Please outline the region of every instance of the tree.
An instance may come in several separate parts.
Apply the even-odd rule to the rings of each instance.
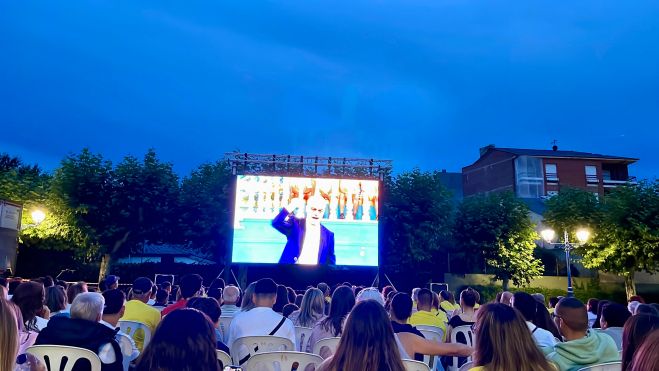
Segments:
[[[659,181],[649,182],[645,181],[635,185],[628,185],[615,188],[603,197],[601,202],[593,202],[594,197],[587,192],[577,190],[562,192],[548,201],[548,207],[545,217],[547,224],[556,227],[566,228],[573,231],[583,225],[591,227],[591,238],[587,244],[578,248],[577,252],[582,255],[584,266],[624,276],[627,297],[637,293],[633,274],[638,271],[656,272],[659,268]]]
[[[383,264],[387,271],[406,275],[410,277],[410,272],[415,272],[411,277],[418,282],[424,280],[419,277],[431,278],[432,273],[436,271],[441,250],[447,247],[446,241],[450,238],[450,230],[452,209],[451,194],[440,182],[438,172],[422,172],[417,168],[410,172],[402,173],[387,181],[384,186],[386,194],[382,201],[381,221],[385,236],[383,243]]]
[[[218,161],[214,163],[203,164],[191,172],[190,176],[184,178],[181,185],[180,200],[181,226],[182,238],[201,250],[212,253],[218,262],[223,263],[226,257],[226,249],[230,235],[232,222],[230,218],[231,212],[231,187],[233,180],[231,170],[226,161]]]
[[[472,264],[479,264],[479,258],[494,270],[495,279],[502,280],[504,290],[508,290],[509,280],[516,285],[529,284],[531,279],[542,274],[543,268],[540,260],[533,256],[537,234],[529,217],[529,210],[526,204],[520,200],[516,199],[512,193],[506,192],[466,198],[460,205],[456,217],[454,229],[454,238],[466,257],[471,257]]]

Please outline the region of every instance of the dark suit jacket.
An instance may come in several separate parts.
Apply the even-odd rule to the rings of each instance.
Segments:
[[[296,263],[302,249],[305,233],[305,220],[296,218],[284,208],[278,214],[272,221],[272,226],[287,237],[287,242],[280,258],[279,263],[285,263],[292,264]],[[320,239],[320,243],[317,263],[321,264],[336,265],[336,259],[334,249],[334,234],[321,224]]]

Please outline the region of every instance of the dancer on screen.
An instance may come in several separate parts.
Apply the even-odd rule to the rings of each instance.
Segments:
[[[286,236],[287,240],[284,250],[278,263],[317,265],[315,264],[336,265],[336,259],[334,249],[334,234],[320,223],[324,215],[327,202],[322,196],[309,196],[306,205],[306,217],[300,218],[296,217],[296,211],[301,211],[305,208],[304,198],[294,198],[289,206],[284,207],[272,221],[272,226]]]

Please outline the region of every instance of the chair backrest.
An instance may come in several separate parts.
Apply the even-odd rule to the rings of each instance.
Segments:
[[[48,371],[60,371],[65,359],[66,359],[66,365],[62,371],[71,371],[78,360],[83,359],[88,360],[91,365],[91,371],[101,371],[101,362],[99,357],[92,351],[85,349],[76,347],[56,345],[37,345],[28,348],[26,352],[40,359],[44,364]]]
[[[402,359],[403,363],[405,367],[406,371],[429,371],[431,370],[429,366],[426,363],[419,361],[407,359]]]
[[[228,338],[228,333],[230,324],[233,318],[233,316],[220,316],[219,321],[219,330],[222,337],[221,341],[226,344],[226,342]]]
[[[145,349],[150,341],[152,335],[149,327],[144,323],[136,321],[121,320],[117,322],[121,331],[135,340],[135,334],[140,331],[142,331],[144,335],[144,340],[142,349]]]
[[[290,339],[282,337],[267,335],[262,336],[249,336],[237,338],[231,346],[231,356],[235,365],[240,365],[252,356],[256,354],[264,352],[283,351],[294,351],[295,349],[293,342]]]
[[[466,345],[473,346],[473,334],[470,325],[464,325],[452,329],[451,333],[450,342],[453,343],[465,343]],[[455,357],[451,357],[448,369],[451,370],[458,370],[460,366],[459,363],[459,357]],[[467,362],[471,361],[471,357],[467,357]]]
[[[298,347],[297,351],[304,352],[307,348],[307,347],[312,330],[312,328],[297,326],[295,326],[296,339],[297,341]]]
[[[444,334],[442,329],[435,326],[420,325],[415,327],[423,334],[425,339],[441,343],[443,339]],[[424,359],[423,362],[427,364],[432,370],[437,361],[439,363],[439,357],[435,356],[424,355]]]
[[[217,358],[220,363],[222,370],[226,366],[232,365],[232,363],[230,355],[225,352],[220,350],[216,350],[217,354]]]
[[[297,364],[296,370],[317,369],[319,365],[323,362],[323,358],[317,355],[308,353],[291,351],[274,351],[272,352],[266,352],[255,354],[242,366],[244,370],[274,371],[295,369],[292,367]],[[309,368],[309,366],[313,366],[313,368]]]
[[[622,362],[618,361],[616,362],[610,362],[592,365],[578,369],[578,371],[618,371],[620,370],[622,366]]]
[[[313,354],[318,355],[325,359],[332,355],[336,350],[340,341],[340,337],[332,337],[330,338],[324,338],[315,343],[312,350]]]
[[[459,371],[468,371],[472,368],[474,367],[473,361],[472,363],[471,361],[462,365],[458,370]]]

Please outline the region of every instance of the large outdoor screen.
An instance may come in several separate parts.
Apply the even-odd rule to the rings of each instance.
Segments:
[[[232,261],[236,263],[257,263],[323,265],[378,266],[378,239],[379,181],[368,180],[239,175],[237,179],[237,186],[234,215],[234,229]]]

